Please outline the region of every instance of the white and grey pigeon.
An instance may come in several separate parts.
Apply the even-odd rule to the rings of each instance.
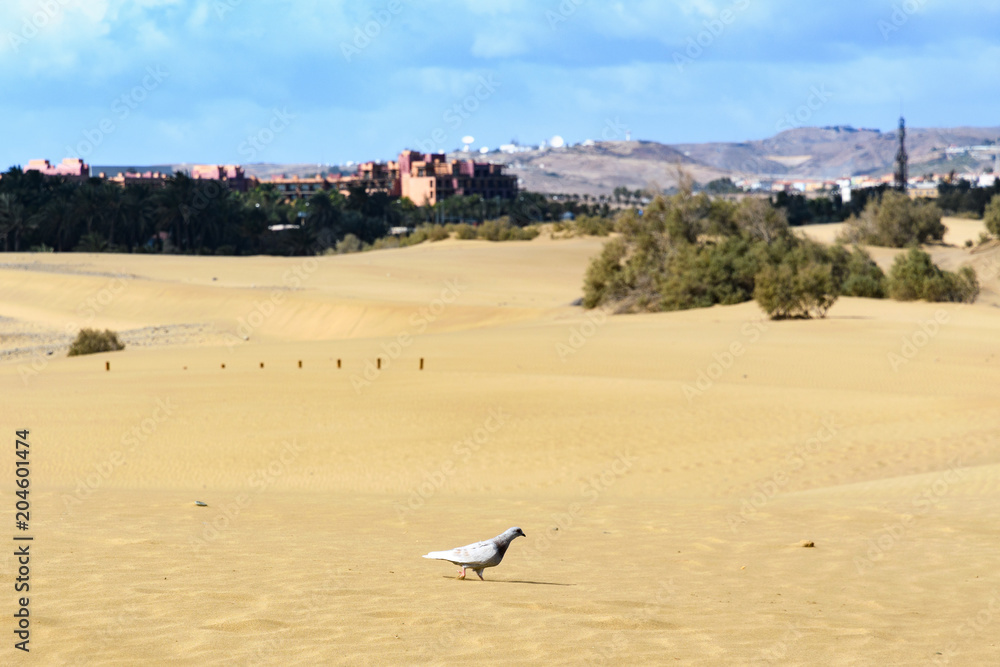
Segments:
[[[525,535],[519,527],[512,527],[500,535],[494,538],[450,550],[431,552],[422,557],[430,559],[446,560],[460,567],[459,579],[464,579],[467,568],[471,569],[483,580],[483,568],[499,566],[512,540]]]

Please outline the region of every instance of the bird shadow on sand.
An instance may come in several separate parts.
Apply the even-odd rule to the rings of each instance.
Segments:
[[[464,580],[476,583],[484,583],[488,584],[493,583],[516,584],[542,585],[559,586],[573,586],[574,584],[551,582],[527,581],[523,580],[502,580],[490,579],[482,581],[481,582],[473,578],[468,578]],[[461,581],[456,577],[443,576],[443,578]]]

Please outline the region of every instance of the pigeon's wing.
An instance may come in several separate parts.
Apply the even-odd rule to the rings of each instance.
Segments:
[[[445,560],[458,564],[470,566],[489,565],[495,560],[499,550],[494,541],[487,541],[479,542],[447,551],[430,552],[423,557],[427,558]]]

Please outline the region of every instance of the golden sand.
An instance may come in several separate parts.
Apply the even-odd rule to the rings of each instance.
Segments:
[[[316,259],[8,254],[0,257],[0,304],[2,420],[10,444],[16,428],[31,428],[31,659],[38,664],[505,664],[989,664],[996,661],[1000,608],[996,518],[1000,512],[1000,311],[988,302],[967,306],[841,298],[823,321],[768,322],[754,304],[655,315],[607,316],[574,308],[588,259],[600,250],[601,239],[538,240],[528,243],[443,242],[404,249]],[[419,555],[491,537],[516,524],[526,532],[485,580],[454,580],[457,568]],[[83,325],[114,328],[133,341],[123,352],[66,358],[67,332]],[[2,465],[8,536],[13,537],[13,444]],[[0,598],[11,659],[16,595]],[[979,262],[990,272],[997,254],[942,248]],[[980,277],[995,296],[996,271]],[[3,571],[12,574],[16,560],[8,548]]]

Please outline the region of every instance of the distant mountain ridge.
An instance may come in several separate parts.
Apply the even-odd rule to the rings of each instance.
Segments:
[[[715,143],[674,145],[676,148],[700,163],[733,173],[743,172],[816,178],[833,178],[884,173],[892,170],[898,143],[898,133],[844,126],[816,128],[798,128],[787,130],[767,139],[736,144]],[[921,165],[946,161],[945,149],[951,146],[977,145],[1000,140],[1000,127],[985,128],[907,128],[906,143],[912,173],[920,173]],[[790,156],[807,158],[794,165],[773,158]]]
[[[674,144],[639,141],[599,143],[505,155],[490,154],[490,158],[507,163],[521,178],[525,189],[534,191],[601,194],[620,186],[636,189],[651,185],[666,187],[677,184],[676,167],[678,161],[701,184],[722,177],[756,176],[787,179],[832,179],[865,175],[879,175],[892,172],[898,144],[898,133],[844,126],[791,128],[764,140]],[[953,146],[970,146],[1000,143],[1000,126],[983,128],[907,128],[906,142],[910,175],[956,171],[990,171],[994,158],[984,154],[947,154],[946,149]]]
[[[449,153],[450,158],[485,160],[507,164],[510,172],[520,177],[522,189],[543,193],[608,194],[616,187],[640,188],[666,188],[676,185],[678,163],[702,185],[716,178],[754,176],[787,179],[801,178],[830,179],[891,173],[897,148],[897,133],[841,125],[824,127],[802,127],[785,130],[767,139],[736,142],[665,144],[649,141],[603,141],[558,148],[533,149],[515,153]],[[955,154],[946,152],[947,147],[1000,144],[1000,126],[980,128],[907,128],[906,142],[911,175],[957,171],[990,171],[994,158],[982,153]],[[246,173],[263,179],[281,174],[301,176],[351,170],[341,165],[255,163],[243,165]],[[160,165],[173,171],[188,168],[188,164]]]

